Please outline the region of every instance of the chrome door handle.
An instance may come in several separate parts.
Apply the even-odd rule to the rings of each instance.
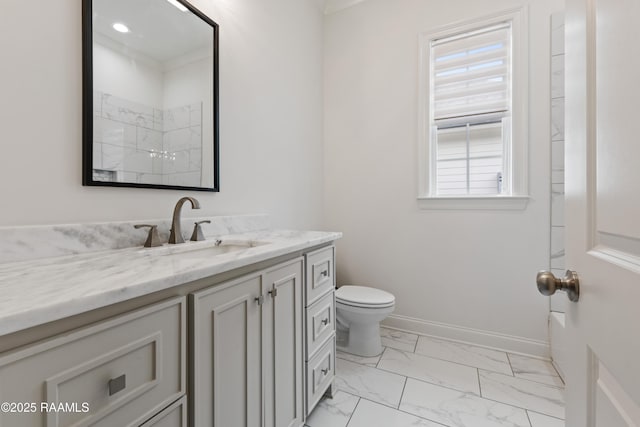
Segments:
[[[579,279],[577,273],[571,270],[567,270],[563,278],[557,278],[549,271],[539,271],[536,278],[537,287],[540,293],[546,296],[553,295],[558,290],[566,291],[569,299],[573,302],[577,302],[579,299],[580,290],[579,285]]]

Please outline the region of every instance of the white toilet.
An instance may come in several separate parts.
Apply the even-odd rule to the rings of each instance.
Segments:
[[[388,292],[373,288],[361,286],[342,286],[336,290],[336,313],[338,334],[337,345],[338,349],[345,352],[366,357],[379,355],[382,351],[379,323],[394,311],[395,296]]]

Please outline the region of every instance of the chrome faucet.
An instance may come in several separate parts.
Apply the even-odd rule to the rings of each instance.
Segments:
[[[190,197],[183,197],[176,203],[173,214],[172,224],[170,232],[170,236],[168,242],[170,244],[176,244],[185,242],[184,238],[181,232],[181,211],[183,204],[187,201],[191,202],[192,208],[195,209],[200,209],[200,205],[197,199]]]

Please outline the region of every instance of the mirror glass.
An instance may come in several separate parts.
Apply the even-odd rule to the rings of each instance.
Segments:
[[[184,0],[83,0],[83,38],[84,96],[83,127],[84,149],[84,184],[135,187],[188,189],[219,192],[218,153],[218,27],[215,23]]]

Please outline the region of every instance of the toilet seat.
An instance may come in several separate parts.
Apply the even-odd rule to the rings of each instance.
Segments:
[[[395,299],[394,295],[383,290],[361,286],[342,286],[336,290],[336,303],[363,308],[384,308],[393,306],[395,303]]]

